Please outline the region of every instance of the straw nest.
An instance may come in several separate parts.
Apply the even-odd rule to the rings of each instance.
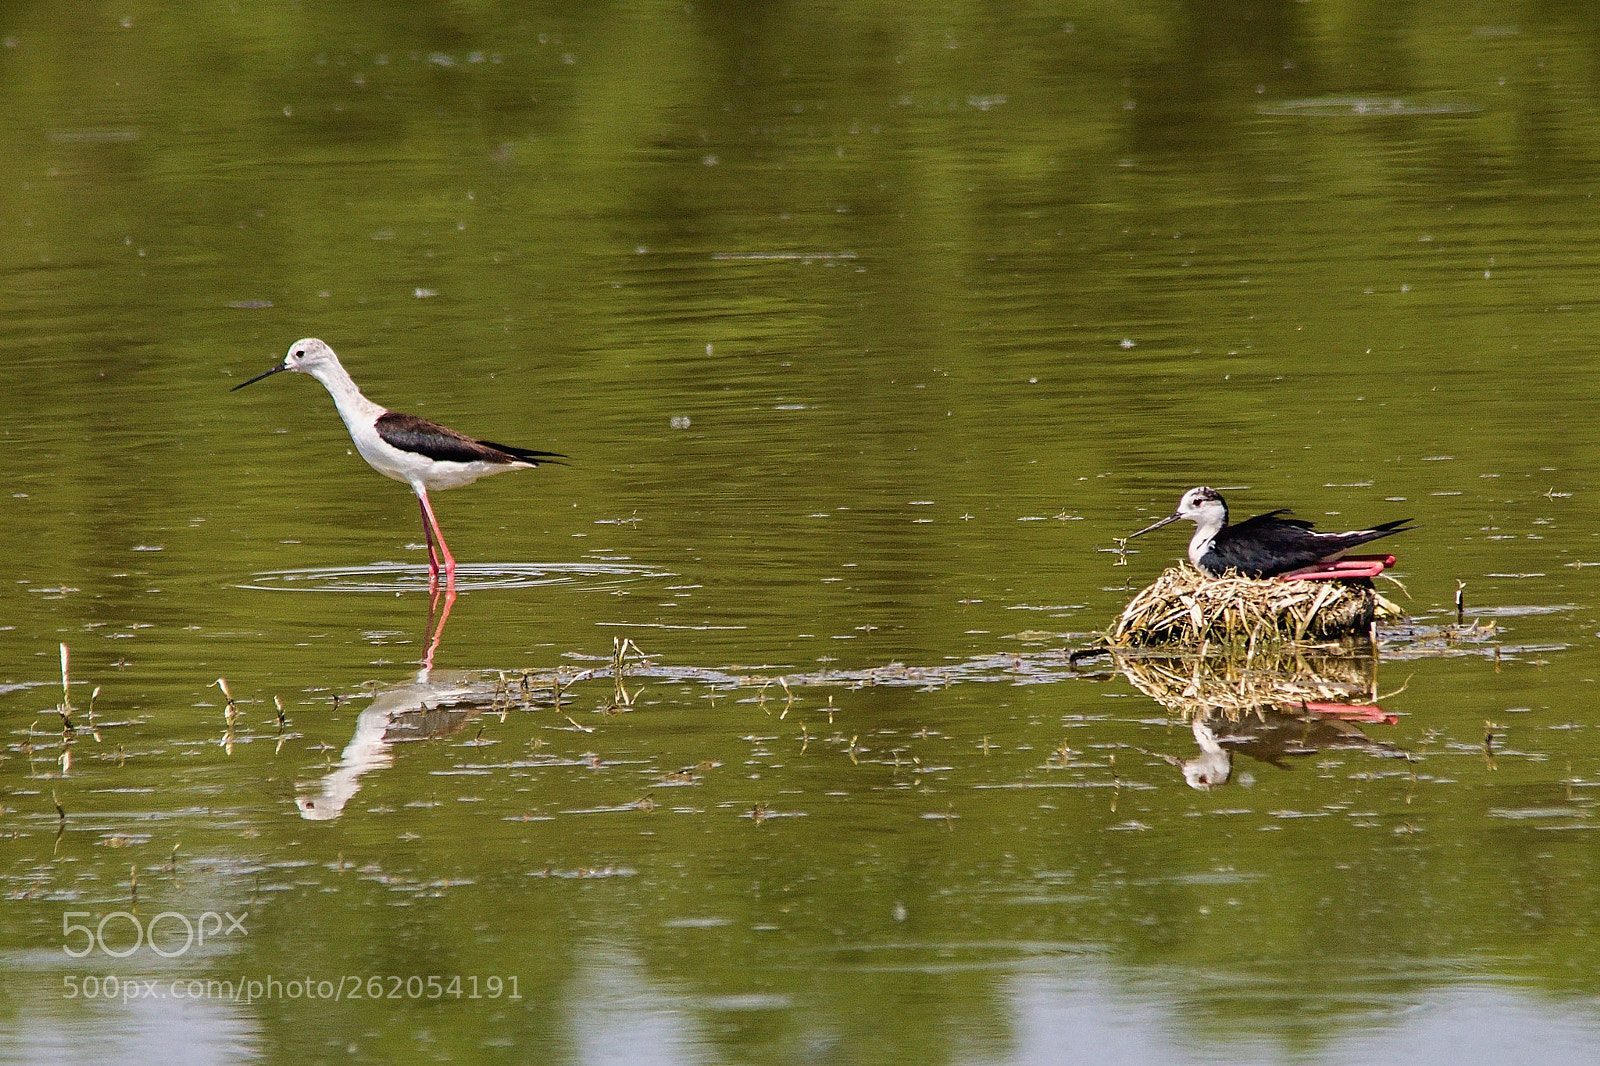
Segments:
[[[1257,655],[1249,664],[1237,658],[1172,657],[1137,654],[1117,656],[1117,665],[1135,687],[1168,710],[1184,718],[1221,715],[1235,722],[1247,714],[1261,715],[1268,709],[1296,707],[1305,703],[1358,703],[1375,699],[1377,661],[1373,656],[1278,654]]]
[[[1137,646],[1216,643],[1252,650],[1260,644],[1336,638],[1367,633],[1375,619],[1398,617],[1400,610],[1377,593],[1369,580],[1286,581],[1229,576],[1210,578],[1191,565],[1183,564],[1166,570],[1157,580],[1134,597],[1113,626],[1108,638],[1111,646]]]

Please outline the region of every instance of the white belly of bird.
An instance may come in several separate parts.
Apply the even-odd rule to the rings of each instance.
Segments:
[[[484,476],[532,465],[524,463],[495,463],[474,461],[469,463],[447,462],[433,462],[419,478],[428,489],[449,489],[469,484]]]
[[[352,439],[363,459],[376,471],[385,476],[412,486],[414,490],[419,486],[428,490],[443,490],[467,485],[484,476],[530,465],[525,463],[459,462],[430,460],[426,456],[396,448],[381,439],[373,429],[363,426],[352,431]]]

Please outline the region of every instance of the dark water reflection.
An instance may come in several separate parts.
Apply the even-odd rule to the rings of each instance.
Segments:
[[[0,594],[0,844],[4,850],[0,1056],[27,1061],[415,1059],[714,1062],[1586,1061],[1596,1043],[1596,537],[1594,413],[1595,21],[1576,8],[1241,5],[992,8],[626,3],[597,9],[338,5],[297,11],[197,5],[68,13],[25,3],[0,15],[0,273],[0,431],[13,456],[0,508],[13,550]],[[1257,759],[1234,725],[1188,715],[1106,666],[1067,659],[1181,548],[1147,543],[1120,568],[1104,550],[1204,482],[1245,510],[1289,506],[1322,525],[1415,516],[1420,528],[1395,541],[1410,619],[1372,665],[1385,721],[1292,720],[1293,754]],[[307,334],[329,339],[370,397],[485,437],[568,453],[573,463],[439,496],[465,587],[435,648],[413,501],[360,464],[320,388],[226,391]],[[255,980],[400,976],[398,998],[85,998],[83,978]],[[64,955],[66,924],[249,911],[248,932],[174,954]],[[414,697],[430,739],[389,745],[358,774],[362,716],[388,697]],[[1197,791],[1179,770],[1214,746],[1231,757],[1226,782]],[[408,976],[478,977],[480,997],[408,995]],[[72,648],[72,731],[58,714],[60,643]],[[638,645],[620,698],[608,665],[624,638]],[[1469,617],[1499,629],[1451,630],[1463,581]],[[305,798],[328,797],[338,818],[301,818]]]

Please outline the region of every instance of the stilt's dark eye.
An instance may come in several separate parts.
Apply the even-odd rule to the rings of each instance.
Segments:
[[[303,358],[305,353],[303,350],[297,350],[292,354],[296,358]]]

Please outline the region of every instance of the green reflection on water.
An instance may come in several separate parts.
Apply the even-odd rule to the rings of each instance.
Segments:
[[[242,1008],[147,1006],[196,1045],[223,1033],[226,1057],[319,1054],[646,1057],[641,1031],[686,1060],[1043,1061],[1040,1000],[1091,985],[1151,1039],[1129,1056],[1358,1059],[1357,1037],[1408,1030],[1406,1009],[1479,983],[1527,997],[1512,1032],[1553,1059],[1584,1047],[1594,995],[1594,634],[1591,374],[1595,164],[1591,20],[1509,5],[1372,12],[1348,6],[935,8],[626,4],[600,9],[240,5],[61,12],[35,4],[0,16],[0,139],[12,164],[0,189],[1,415],[13,462],[0,509],[14,548],[0,598],[8,969],[0,1007],[19,1033],[140,1040],[139,1013],[61,999],[62,958],[61,911],[125,906],[137,865],[140,914],[249,908],[249,939],[173,963],[130,958],[129,974],[516,974],[522,1003],[265,1001]],[[1291,506],[1327,527],[1416,516],[1399,552],[1412,611],[1446,618],[1459,580],[1476,608],[1564,607],[1502,616],[1508,653],[1384,665],[1399,724],[1369,730],[1418,762],[1349,751],[1239,767],[1227,787],[1197,794],[1158,756],[1192,756],[1189,731],[1119,679],[958,675],[946,688],[805,686],[786,717],[778,695],[709,686],[696,671],[772,676],[902,665],[937,672],[1010,655],[1027,664],[1101,626],[1183,543],[1152,538],[1123,570],[1103,550],[1201,482],[1227,487],[1237,510]],[[404,684],[429,639],[415,504],[358,462],[322,390],[299,380],[227,395],[301,336],[323,335],[374,400],[575,460],[438,498],[457,558],[492,577],[564,569],[572,581],[467,590],[437,653],[440,669],[580,671],[627,635],[686,677],[648,679],[632,711],[602,715],[609,681],[574,682],[570,705],[478,718],[447,739],[399,746],[332,822],[303,822],[293,802],[339,764],[371,682]],[[61,777],[53,688],[60,641],[104,722]],[[388,573],[399,589],[275,589],[288,572]],[[1339,115],[1282,104],[1370,97],[1415,105]],[[244,722],[227,750],[217,676],[229,678]],[[291,720],[279,748],[273,695]]]

